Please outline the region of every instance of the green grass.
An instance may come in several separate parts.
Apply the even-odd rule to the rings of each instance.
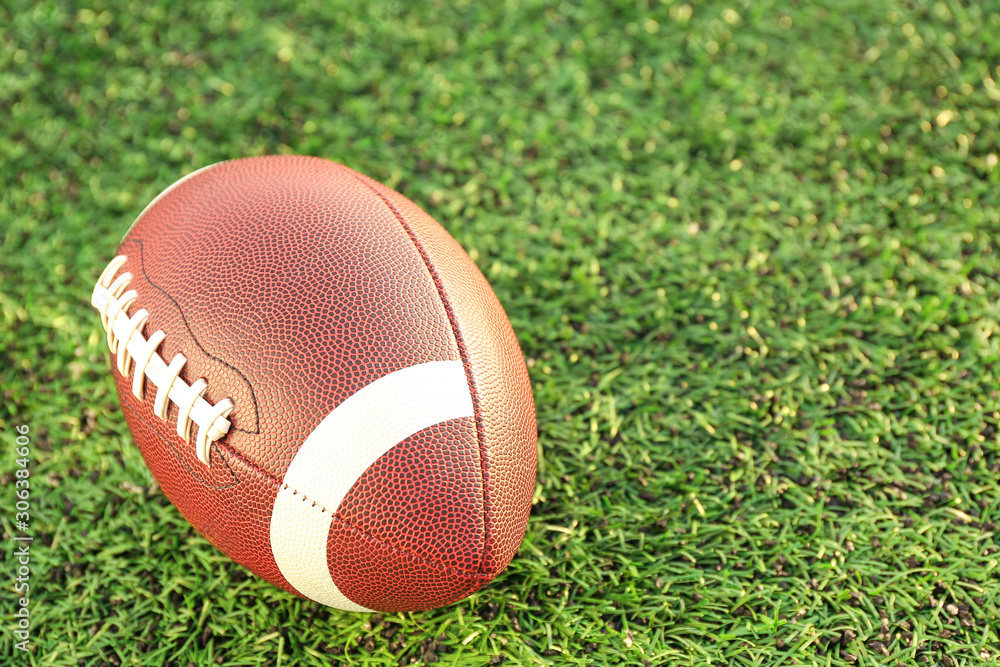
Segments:
[[[443,665],[984,665],[1000,655],[1000,384],[1000,165],[1000,7],[992,0],[784,2],[488,3],[208,2],[196,13],[170,2],[98,2],[87,7],[19,1],[0,9],[0,426],[4,544],[13,532],[14,426],[32,428],[34,649],[25,661],[35,665],[391,665],[439,661]],[[433,214],[475,258],[504,303],[530,363],[543,450],[533,513],[521,552],[499,580],[460,604],[426,613],[367,616],[335,612],[281,593],[229,562],[193,531],[154,486],[119,412],[90,290],[125,229],[148,201],[180,175],[221,159],[277,152],[313,154],[337,160],[398,188]],[[5,579],[0,661],[11,665],[14,594]]]

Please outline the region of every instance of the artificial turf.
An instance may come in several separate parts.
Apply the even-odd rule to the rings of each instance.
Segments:
[[[206,2],[16,2],[0,6],[0,428],[4,543],[14,534],[15,425],[31,427],[32,650],[26,655],[13,649],[14,581],[4,582],[0,663],[44,665],[382,665],[436,662],[443,665],[984,665],[1000,655],[1000,482],[1000,250],[1000,5],[988,1],[670,2]],[[157,489],[127,431],[115,398],[100,322],[88,302],[91,288],[131,221],[154,195],[184,173],[229,157],[292,152],[332,158],[397,188],[435,216],[477,261],[506,307],[531,368],[540,428],[540,466],[532,516],[521,552],[500,579],[463,602],[433,612],[368,616],[329,610],[281,592],[234,565],[196,534]]]

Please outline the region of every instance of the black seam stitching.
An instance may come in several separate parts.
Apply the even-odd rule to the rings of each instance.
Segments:
[[[183,456],[168,438],[161,434],[155,424],[150,423],[145,417],[141,415],[139,410],[129,407],[128,409],[132,412],[133,416],[137,419],[153,432],[161,441],[165,443],[192,477],[206,487],[215,490],[226,490],[237,487],[243,481],[224,458],[222,459],[225,466],[236,481],[230,484],[222,485],[211,484],[201,478],[197,471],[193,468],[185,461]],[[139,401],[139,405],[143,405],[143,401]]]
[[[439,562],[419,556],[407,550],[388,543],[372,535],[341,515],[337,512],[331,512],[328,508],[321,506],[304,493],[300,492],[286,484],[282,482],[281,489],[291,489],[294,495],[301,496],[302,502],[311,502],[312,507],[318,507],[321,513],[330,515],[331,520],[342,524],[348,528],[381,545],[390,548],[396,553],[403,555],[412,560],[436,567],[452,573],[475,577],[486,577],[480,571],[472,572],[449,566]]]
[[[356,526],[336,512],[331,512],[324,507],[320,507],[322,513],[329,513],[332,519],[346,525],[372,541],[410,559],[453,572],[470,576],[487,576],[480,572],[472,573],[448,566],[435,560],[419,557],[406,550],[378,538]],[[217,442],[220,456],[224,453],[238,459],[251,470],[257,473],[276,489],[288,488],[296,495],[302,496],[303,501],[311,500],[308,496],[282,481],[278,481],[274,475],[267,471],[262,469],[228,446]],[[315,506],[316,501],[312,501]]]
[[[202,345],[191,329],[182,308],[172,295],[152,280],[145,269],[144,246],[142,239],[133,239],[132,242],[139,246],[139,267],[146,282],[152,287],[161,293],[173,303],[188,334],[201,352],[206,356],[228,367],[247,384],[254,407],[255,426],[253,430],[237,428],[233,424],[231,431],[253,434],[260,434],[260,425],[259,406],[253,385],[242,371],[226,361],[208,352]]]

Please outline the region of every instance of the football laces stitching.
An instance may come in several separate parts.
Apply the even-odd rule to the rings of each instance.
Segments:
[[[162,330],[157,330],[147,338],[143,332],[149,317],[148,311],[142,308],[129,316],[129,311],[138,299],[137,291],[127,289],[133,275],[127,272],[115,276],[128,259],[121,254],[112,260],[101,275],[93,292],[91,302],[100,314],[103,327],[106,331],[109,350],[114,355],[118,372],[125,378],[132,372],[132,394],[142,402],[147,380],[157,388],[152,412],[164,422],[168,419],[169,402],[177,407],[177,435],[187,442],[191,442],[192,423],[196,426],[195,448],[197,457],[203,464],[209,465],[211,444],[227,434],[232,423],[227,419],[235,406],[228,396],[213,405],[203,397],[208,387],[207,379],[199,378],[189,385],[179,376],[188,360],[181,353],[176,354],[168,364],[156,351],[167,336]]]

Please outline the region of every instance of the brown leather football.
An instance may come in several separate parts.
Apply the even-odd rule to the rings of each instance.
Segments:
[[[536,464],[536,427],[530,383],[517,340],[494,293],[465,252],[430,216],[397,192],[339,164],[312,157],[274,156],[234,160],[206,167],[171,185],[140,214],[97,284],[92,297],[105,325],[121,407],[134,439],[159,485],[182,514],[221,551],[273,584],[323,604],[353,611],[401,611],[434,608],[462,599],[498,575],[511,560],[524,535],[534,487]]]

